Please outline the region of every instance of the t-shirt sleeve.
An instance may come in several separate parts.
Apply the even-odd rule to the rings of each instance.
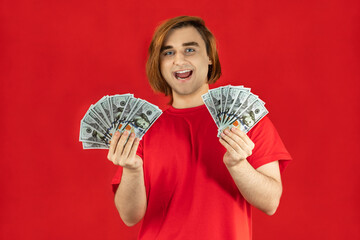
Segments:
[[[265,164],[275,161],[279,161],[280,173],[284,170],[292,158],[286,149],[278,133],[273,124],[266,115],[258,124],[251,129],[248,135],[255,144],[252,155],[248,159],[249,162],[255,169]]]
[[[114,193],[115,194],[119,184],[121,180],[122,172],[123,168],[120,166],[119,166],[113,178],[111,183],[112,185],[112,189]],[[136,154],[142,158],[143,158],[143,141],[141,140],[138,147],[137,152]]]

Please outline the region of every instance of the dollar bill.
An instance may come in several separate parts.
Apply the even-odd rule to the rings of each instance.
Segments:
[[[230,110],[234,103],[237,99],[240,91],[240,86],[236,87],[230,85],[228,93],[226,100],[225,108],[223,109],[222,118],[222,124],[224,124],[225,123]]]
[[[138,111],[144,104],[148,104],[149,103],[144,100],[139,98],[137,102],[129,114],[127,118],[129,120],[131,120]]]
[[[145,102],[140,105],[132,115],[132,116],[120,130],[121,131],[125,131],[134,132],[136,137],[140,138],[141,139],[143,135],[144,135],[146,131],[156,119],[160,116],[161,112],[161,110],[157,108],[158,107],[149,103]]]
[[[108,99],[108,96],[105,96],[99,100],[94,106],[94,109],[99,113],[101,112],[103,114],[98,114],[106,121],[109,126],[112,126],[111,118],[112,120],[111,110]]]
[[[98,101],[95,105],[91,105],[90,107],[81,121],[80,128],[80,134],[79,139],[82,143],[84,149],[105,149],[109,148],[110,141],[113,134],[116,130],[123,131],[128,130],[136,133],[137,137],[141,138],[162,113],[162,112],[157,106],[138,98],[134,98],[134,94],[123,94],[121,95],[105,96]]]
[[[236,101],[241,88],[239,87],[234,87],[230,85],[229,86],[227,92],[226,100],[224,106],[222,110],[222,118],[221,116],[222,122],[220,123],[224,124],[228,115],[230,110],[234,103]]]
[[[80,131],[80,141],[83,141],[97,143],[102,144],[109,145],[110,139],[111,139],[110,136],[109,136],[103,132],[97,130],[88,124],[84,122],[81,122]]]
[[[213,119],[218,127],[219,129],[220,125],[219,120],[218,121],[216,109],[213,102],[211,97],[209,93],[206,93],[201,96],[205,104]]]
[[[249,106],[231,122],[227,124],[221,129],[220,130],[219,128],[220,132],[227,128],[230,128],[235,127],[246,133],[250,131],[252,127],[254,127],[264,116],[268,114],[268,110],[266,109],[261,100],[258,99]]]
[[[84,149],[109,149],[109,146],[108,146],[104,144],[97,143],[91,142],[82,141],[83,150]]]
[[[98,131],[101,132],[107,133],[107,128],[97,116],[90,111],[88,111],[85,115],[81,122],[83,122],[89,125]]]
[[[111,125],[110,121],[107,117],[104,111],[100,105],[101,104],[97,103],[93,105],[92,105],[90,109],[92,111],[99,116],[99,118],[106,122],[106,125],[110,126]],[[100,99],[99,101],[101,101]]]
[[[125,105],[125,106],[122,111],[120,117],[116,120],[115,125],[116,123],[116,130],[120,130],[126,123],[126,121],[128,117],[136,105],[139,99],[130,97],[132,98],[129,98]]]
[[[241,105],[236,110],[228,120],[228,122],[231,122],[235,120],[233,119],[237,119],[240,114],[254,102],[259,99],[258,96],[250,93],[251,94],[246,94],[245,92],[245,95],[242,99]]]
[[[158,112],[152,122],[150,122],[150,124],[141,134],[140,140],[142,137],[142,136],[146,135],[145,134],[149,129],[155,122],[160,116],[162,113],[162,112],[159,108],[160,112]]]
[[[224,118],[225,118],[223,122],[225,124],[231,120],[235,115],[235,113],[239,110],[251,93],[246,91],[241,88],[234,88],[232,92],[231,93],[235,98],[232,105],[230,107],[229,105],[229,110],[225,112]]]
[[[221,110],[220,117],[222,123],[224,119],[223,118],[227,102],[228,95],[230,87],[230,85],[228,85],[221,88],[221,96],[222,94],[221,101]]]
[[[105,117],[101,112],[97,112],[95,109],[95,105],[91,105],[88,111],[90,116],[95,119],[95,117],[97,122],[99,120],[104,128],[108,129],[110,126],[109,124],[104,117]]]
[[[214,89],[209,90],[209,94],[215,107],[217,115],[219,122],[221,122],[221,120],[220,116],[222,111],[221,106],[222,103],[221,102],[222,98],[221,93],[221,86],[220,88]]]
[[[268,112],[264,105],[266,104],[255,94],[251,93],[251,89],[243,86],[236,86],[229,85],[209,90],[209,92],[201,96],[216,125],[218,126],[218,136],[219,138],[222,131],[227,128],[237,127],[246,133],[262,119]]]
[[[242,90],[249,92],[251,91],[251,88],[247,88],[242,85],[238,86],[232,86],[232,87],[241,89]]]
[[[115,128],[118,124],[120,120],[120,118],[127,104],[130,99],[133,99],[133,95],[131,94],[124,94],[122,95],[115,95],[108,97],[110,104],[112,112],[112,126]]]
[[[136,99],[136,101],[132,101],[132,99],[130,99],[127,106],[126,106],[122,115],[119,123],[117,127],[117,131],[118,129],[121,133],[123,131],[125,126],[131,121],[134,114],[142,105],[145,101],[141,99]]]

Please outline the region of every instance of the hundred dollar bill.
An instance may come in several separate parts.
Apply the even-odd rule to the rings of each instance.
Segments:
[[[124,94],[122,95],[114,95],[109,97],[109,100],[112,112],[112,117],[113,115],[112,122],[112,126],[116,127],[125,108],[130,98],[134,98],[132,94]]]
[[[229,111],[233,108],[232,113],[237,110],[244,101],[242,101],[243,97],[242,98],[240,102],[239,101],[237,98],[240,97],[239,93],[242,92],[248,92],[249,94],[246,95],[246,97],[250,94],[250,88],[246,88],[242,85],[238,86],[227,85],[229,86],[229,90],[226,99],[226,103],[224,107],[222,109],[222,120],[221,124],[225,124],[228,120]],[[235,106],[233,105],[235,102]],[[233,109],[236,108],[235,110]]]
[[[105,113],[104,112],[104,111],[100,105],[98,101],[97,103],[91,106],[89,110],[94,112],[98,115],[100,119],[103,119],[106,123],[106,124],[110,126],[111,125],[109,119],[107,118]],[[104,98],[103,96],[102,100]],[[101,101],[100,99],[99,101]]]
[[[251,93],[246,91],[241,88],[235,88],[229,93],[236,99],[232,102],[234,103],[230,106],[229,105],[229,110],[225,111],[224,119],[223,123],[225,124],[231,120],[234,116],[235,114],[240,108],[244,103]]]
[[[117,124],[116,130],[120,130],[118,131],[122,132],[124,127],[127,123],[131,118],[131,116],[135,110],[136,112],[137,110],[144,102],[143,100],[136,98],[129,98],[129,99],[125,107],[119,120]]]
[[[128,119],[130,119],[131,120],[135,114],[143,105],[144,104],[151,104],[149,103],[148,102],[144,100],[139,98],[137,102],[129,114],[127,118]],[[151,106],[155,106],[153,107],[158,108],[154,105]]]
[[[230,128],[235,127],[246,133],[248,133],[251,129],[254,126],[266,115],[268,114],[268,111],[263,104],[261,100],[258,99],[249,106],[231,122],[229,123],[221,129],[219,129],[219,135],[224,129],[229,127]]]
[[[90,142],[83,141],[82,143],[83,149],[109,149],[109,146],[102,144],[98,143]]]
[[[80,141],[83,141],[96,143],[108,145],[111,138],[109,136],[102,132],[100,132],[88,124],[81,122],[80,131]]]
[[[242,89],[243,90],[249,92],[251,91],[251,88],[247,88],[242,85],[238,86],[233,86],[233,87]]]
[[[134,132],[136,137],[140,138],[141,139],[144,134],[160,115],[162,113],[160,109],[158,109],[158,107],[147,102],[144,102],[132,115],[131,120],[127,121],[125,125],[120,128],[120,131],[125,131]]]
[[[155,118],[154,118],[152,122],[150,122],[150,124],[142,133],[141,131],[141,136],[140,140],[142,137],[142,136],[146,135],[145,134],[149,129],[155,122],[160,116],[162,113],[163,112],[159,109],[160,112],[157,113]]]
[[[107,130],[110,126],[105,117],[102,112],[101,112],[99,108],[96,108],[100,111],[99,112],[95,109],[96,107],[95,105],[91,105],[88,111],[89,112],[91,112],[91,116],[94,118],[95,115],[96,117],[96,119],[100,120],[102,124],[102,126],[104,126]]]
[[[216,124],[219,129],[220,125],[220,124],[217,118],[217,114],[216,109],[213,102],[211,97],[209,93],[206,93],[201,96],[207,108]]]
[[[106,96],[107,105],[106,103],[107,106],[108,104],[110,116],[110,122],[111,120],[112,127],[114,127],[114,123],[113,125],[114,119],[112,106],[110,100],[111,96],[107,95]]]
[[[228,88],[225,103],[223,106],[221,116],[221,120],[222,118],[221,124],[224,124],[226,120],[226,118],[231,107],[235,101],[238,96],[239,90],[240,92],[240,87],[236,87],[229,85]]]
[[[154,105],[144,100],[133,97],[133,94],[124,94],[122,95],[106,96],[100,99],[95,105],[91,105],[90,107],[81,121],[79,140],[83,142],[83,149],[104,149],[109,148],[109,143],[114,132],[118,129],[122,132],[126,129],[135,132],[137,136],[141,138],[149,128],[162,113],[161,109]]]
[[[209,90],[209,94],[215,107],[217,115],[219,122],[221,122],[221,120],[220,116],[222,111],[221,106],[221,98],[222,100],[221,91],[221,87],[219,88]]]
[[[228,95],[230,87],[230,85],[228,85],[221,88],[221,96],[222,94],[221,103],[221,110],[220,117],[222,123],[224,119],[223,120],[224,112],[226,107]]]
[[[253,103],[257,100],[259,99],[258,96],[251,93],[244,99],[244,98],[241,100],[242,102],[240,106],[232,115],[232,116],[226,121],[231,122],[235,119],[247,108]],[[246,97],[246,92],[245,95]]]
[[[84,118],[80,121],[83,123],[85,123],[89,125],[93,128],[100,132],[108,133],[107,128],[102,122],[97,115],[90,111],[89,111],[85,114]]]
[[[102,118],[107,122],[109,126],[112,126],[112,119],[113,119],[111,114],[111,110],[108,98],[108,96],[105,96],[99,100],[94,106],[94,109],[98,111],[96,112],[102,112],[104,117]]]

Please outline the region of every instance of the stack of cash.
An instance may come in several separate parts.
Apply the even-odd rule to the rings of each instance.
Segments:
[[[138,98],[134,98],[134,94],[123,94],[121,95],[105,96],[99,100],[96,104],[90,106],[84,117],[81,121],[80,132],[80,140],[82,143],[84,149],[108,149],[112,135],[117,131],[123,132],[125,131],[134,132],[136,137],[141,139],[146,132],[162,113],[162,112],[157,106]]]
[[[250,92],[250,89],[242,86],[233,86],[230,85],[209,90],[209,92],[203,95],[202,98],[218,128],[218,138],[222,131],[227,128],[231,129],[233,127],[239,128],[241,130],[246,133],[260,121],[268,112],[264,105],[266,104],[257,96]]]

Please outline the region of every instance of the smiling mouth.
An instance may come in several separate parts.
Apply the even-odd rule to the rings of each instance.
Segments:
[[[174,72],[174,75],[176,79],[180,80],[184,80],[188,78],[192,75],[193,71],[191,70],[180,70],[182,71],[178,71]]]

